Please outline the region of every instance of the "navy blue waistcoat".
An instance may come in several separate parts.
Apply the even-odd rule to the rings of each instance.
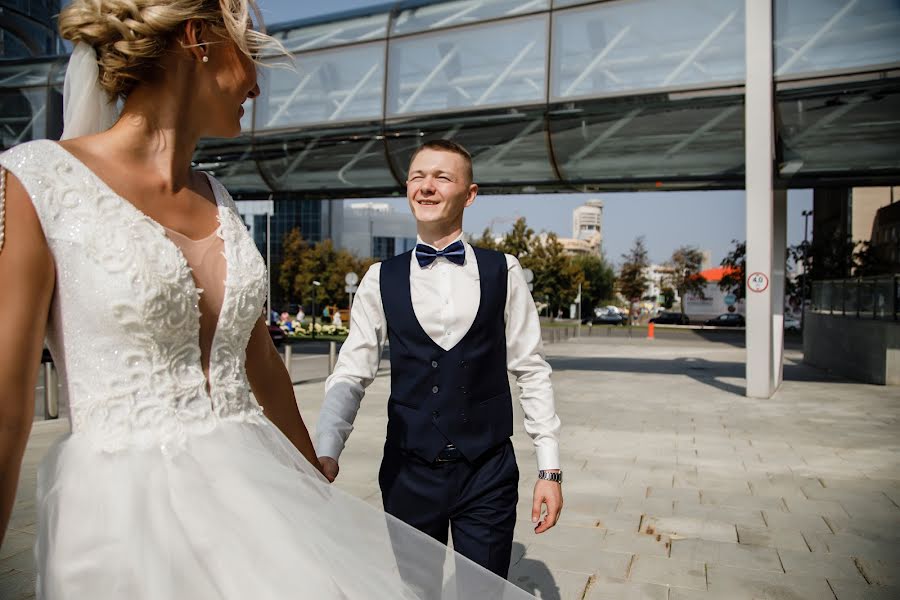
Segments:
[[[410,290],[411,251],[384,261],[381,266],[380,288],[388,329],[391,369],[391,393],[388,405],[387,445],[408,451],[431,463],[448,443],[454,444],[467,460],[474,461],[486,451],[499,445],[512,435],[512,405],[507,376],[505,322],[504,314],[507,295],[507,265],[505,256],[498,252],[474,248],[480,277],[480,303],[474,322],[462,340],[450,350],[445,350],[435,343],[422,328],[414,313]]]

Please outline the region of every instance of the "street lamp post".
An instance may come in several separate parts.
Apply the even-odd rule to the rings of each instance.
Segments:
[[[803,210],[801,214],[804,218],[804,241],[803,264],[803,280],[801,292],[801,317],[800,330],[802,335],[805,329],[805,311],[807,300],[809,273],[809,254],[808,231],[808,223],[809,217],[813,215],[813,210]]]
[[[312,308],[312,338],[315,339],[316,335],[315,327],[316,321],[316,305],[318,288],[321,286],[321,282],[313,280],[312,284],[314,287],[313,291]]]

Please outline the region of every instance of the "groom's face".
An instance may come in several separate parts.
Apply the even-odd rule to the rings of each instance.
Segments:
[[[470,179],[470,171],[464,157],[453,152],[442,150],[427,148],[420,151],[411,162],[407,182],[407,196],[413,215],[419,223],[455,225],[461,223],[464,209],[474,201],[478,188]]]

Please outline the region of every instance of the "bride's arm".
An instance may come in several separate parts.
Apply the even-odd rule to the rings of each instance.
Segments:
[[[273,343],[264,320],[260,318],[254,327],[247,349],[246,369],[251,388],[258,402],[263,408],[266,415],[285,435],[317,470],[321,470],[310,436],[299,412],[293,390],[293,384],[281,358]]]
[[[53,260],[36,213],[24,189],[15,177],[6,172],[6,199],[5,242],[0,252],[0,544],[2,542],[13,507],[22,459],[29,435],[34,411],[34,393],[43,345],[48,313],[54,285],[54,269]]]

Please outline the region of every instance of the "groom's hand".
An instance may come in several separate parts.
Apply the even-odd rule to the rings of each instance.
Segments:
[[[330,482],[333,482],[336,478],[339,472],[339,466],[337,461],[331,457],[321,456],[318,459],[324,475]]]
[[[561,488],[561,484],[553,481],[543,480],[539,480],[535,483],[533,498],[532,521],[535,525],[535,533],[540,534],[552,528],[557,522],[563,506],[563,501]],[[542,508],[545,504],[546,508],[546,513],[541,520]]]

